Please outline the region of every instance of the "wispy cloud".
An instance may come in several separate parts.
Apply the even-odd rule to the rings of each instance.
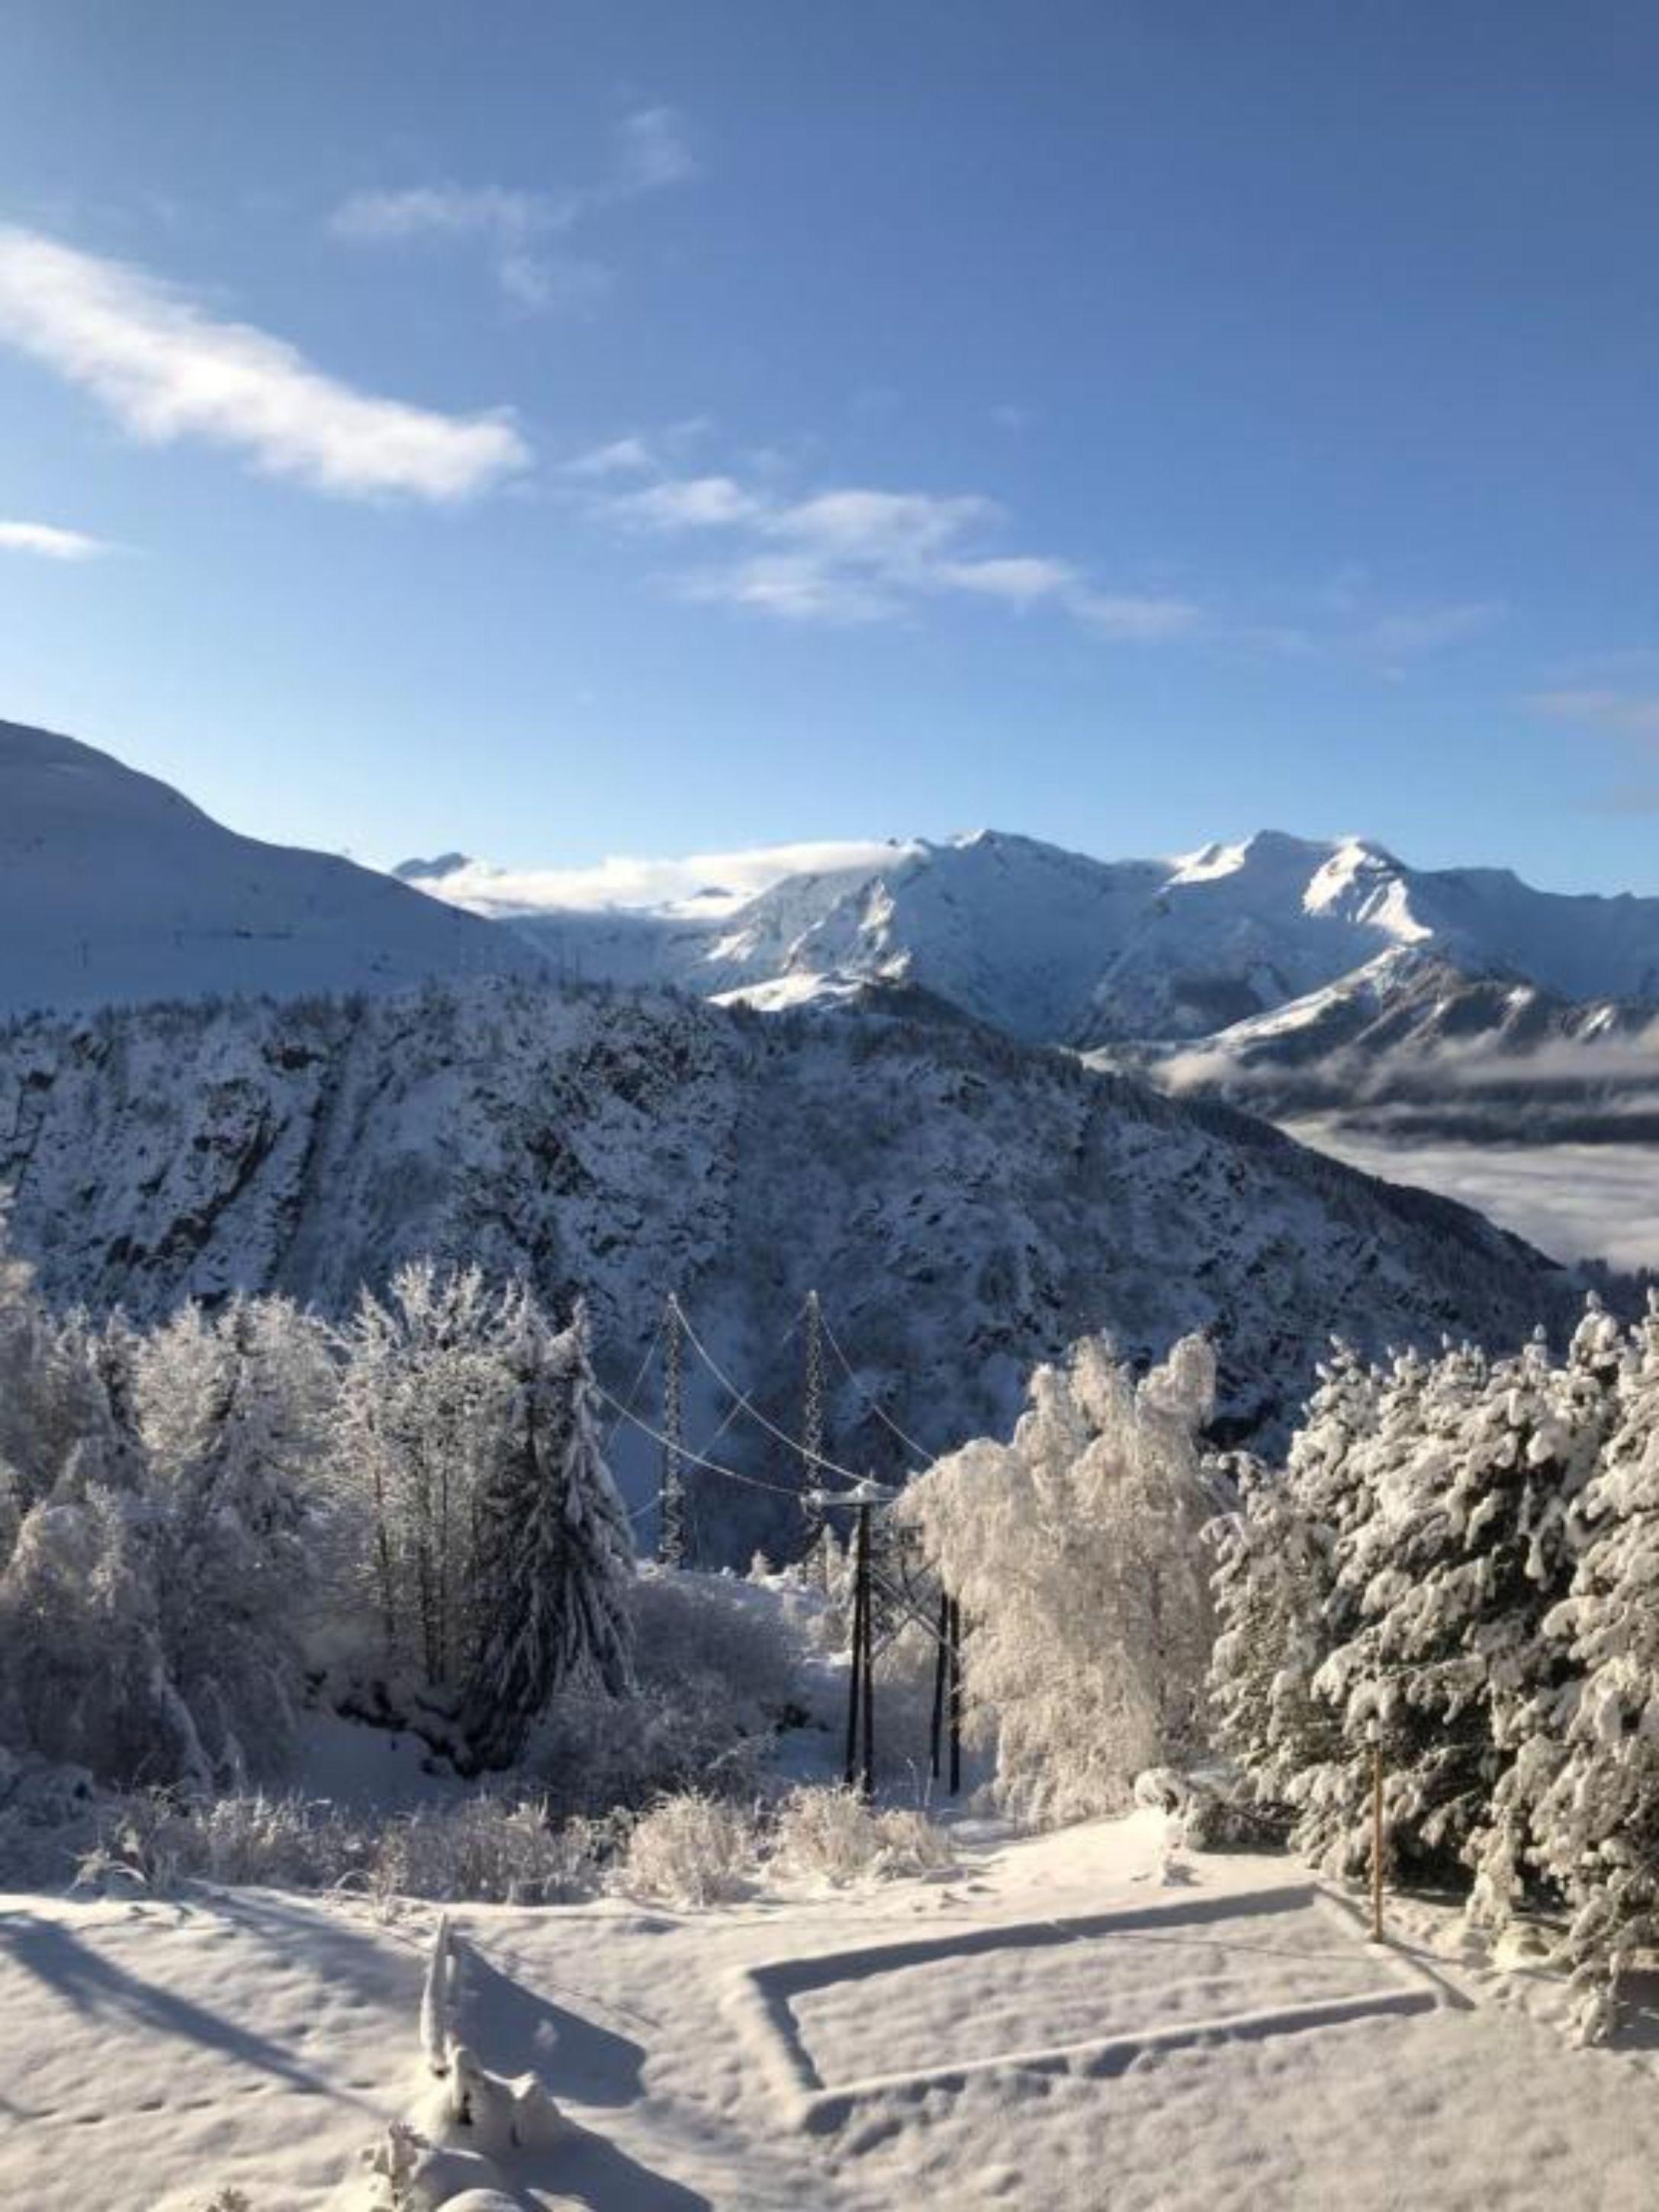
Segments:
[[[546,913],[684,908],[716,915],[732,908],[790,875],[848,871],[872,873],[911,849],[890,840],[803,842],[675,857],[611,856],[587,868],[504,870],[470,860],[442,877],[420,878],[417,888],[469,910],[497,919]]]
[[[471,243],[483,247],[501,292],[518,307],[528,310],[590,307],[610,288],[609,270],[559,242],[602,210],[687,181],[696,174],[696,163],[683,124],[673,109],[656,106],[635,111],[616,126],[607,172],[595,182],[554,191],[446,183],[355,192],[332,211],[327,225],[333,236],[351,244]]]
[[[156,444],[195,437],[240,451],[266,473],[290,477],[331,494],[350,496],[400,494],[442,501],[466,499],[524,466],[531,456],[518,431],[502,414],[459,416],[363,393],[316,368],[295,347],[252,325],[213,317],[180,290],[131,266],[73,249],[30,230],[0,225],[0,339],[92,394],[131,434]]]
[[[696,477],[665,475],[641,487],[599,495],[597,512],[615,525],[651,535],[729,541],[732,554],[681,570],[672,580],[681,595],[697,601],[724,604],[793,622],[854,624],[900,618],[927,600],[953,595],[990,600],[1018,611],[1049,605],[1102,635],[1127,641],[1152,642],[1194,634],[1205,623],[1203,610],[1186,599],[1101,591],[1072,562],[1044,555],[981,550],[981,541],[1002,526],[1002,512],[994,501],[974,494],[939,495],[854,486],[789,496],[768,483],[711,473]],[[572,470],[596,478],[615,473],[607,447]],[[649,465],[644,448],[627,462]]]
[[[1473,639],[1487,632],[1503,620],[1506,610],[1499,600],[1457,602],[1379,615],[1362,629],[1359,642],[1380,656],[1393,660],[1414,657]]]
[[[563,473],[576,479],[593,481],[637,475],[653,471],[656,465],[649,447],[641,437],[632,435],[611,441],[578,455],[563,464]]]
[[[1601,730],[1611,734],[1648,741],[1659,741],[1659,693],[1599,687],[1577,687],[1544,691],[1529,695],[1524,702],[1532,711],[1551,720]]]
[[[92,559],[111,550],[105,541],[71,529],[33,522],[0,520],[0,550],[21,552],[55,561],[73,562]]]

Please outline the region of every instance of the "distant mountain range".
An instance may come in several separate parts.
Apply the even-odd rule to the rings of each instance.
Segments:
[[[1270,831],[1170,861],[1101,861],[1001,832],[894,847],[891,859],[836,873],[789,877],[746,903],[712,912],[520,910],[489,900],[489,873],[458,858],[406,868],[433,896],[477,901],[517,928],[562,975],[636,985],[663,983],[770,1010],[904,989],[1029,1042],[1067,1046],[1186,1091],[1205,1091],[1279,1116],[1408,1103],[1487,1131],[1497,1115],[1536,1135],[1553,1124],[1638,1134],[1659,1102],[1659,897],[1566,896],[1534,890],[1506,870],[1416,870],[1366,840],[1310,841]]]

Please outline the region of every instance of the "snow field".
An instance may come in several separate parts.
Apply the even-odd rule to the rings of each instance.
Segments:
[[[1401,1907],[1389,1950],[1369,1947],[1358,1918],[1288,1861],[1245,1856],[1180,1862],[1167,1883],[1162,1816],[1149,1812],[1008,1844],[963,1824],[959,1876],[873,1890],[775,1896],[695,1915],[641,1911],[621,1901],[541,1910],[459,1910],[454,2033],[492,2074],[538,2076],[563,2112],[567,2132],[507,2167],[507,2204],[614,2212],[884,2212],[923,2206],[1110,2212],[1649,2212],[1659,2156],[1654,2047],[1577,2052],[1550,2025],[1554,1985],[1463,1958],[1450,1916]],[[422,2118],[434,2091],[421,2057],[416,2015],[437,1915],[421,1907],[382,1924],[362,1902],[197,1893],[176,1902],[0,1901],[0,2177],[8,2204],[54,2212],[198,2212],[218,2188],[240,2185],[255,2212],[363,2212],[368,2183],[360,2157],[393,2117]],[[815,2078],[832,2086],[809,2094],[779,2018],[784,2007]]]

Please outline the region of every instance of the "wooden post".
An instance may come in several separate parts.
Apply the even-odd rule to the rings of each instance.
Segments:
[[[950,1614],[950,1600],[941,1592],[939,1612],[930,1737],[930,1773],[933,1784],[939,1782],[942,1768],[942,1750],[947,1671],[947,1644]]]
[[[1381,1944],[1385,1939],[1383,1919],[1383,1865],[1384,1836],[1383,1768],[1380,1722],[1373,1716],[1368,1724],[1371,1775],[1371,1941]]]

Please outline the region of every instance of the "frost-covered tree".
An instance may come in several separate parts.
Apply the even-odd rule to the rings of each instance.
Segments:
[[[469,1734],[480,1764],[501,1767],[516,1760],[530,1729],[562,1685],[568,1682],[621,1694],[631,1683],[632,1615],[628,1599],[635,1564],[630,1527],[603,1455],[584,1309],[565,1332],[554,1335],[532,1297],[521,1292],[514,1304],[515,1331],[506,1354],[514,1385],[500,1428],[495,1462],[480,1494],[473,1601],[480,1630],[468,1699]]]
[[[189,1306],[149,1340],[138,1364],[138,1389],[152,1470],[152,1547],[164,1652],[170,1674],[192,1717],[219,1782],[279,1771],[291,1747],[301,1673],[297,1636],[316,1587],[313,1522],[333,1380],[319,1325],[283,1299],[237,1299],[214,1320]]]
[[[1606,1421],[1607,1391],[1585,1368],[1554,1369],[1541,1339],[1494,1367],[1466,1346],[1415,1369],[1380,1423],[1370,1511],[1339,1547],[1337,1601],[1352,1623],[1316,1678],[1315,1688],[1340,1711],[1346,1758],[1302,1778],[1297,1842],[1323,1863],[1355,1872],[1370,1856],[1364,1747],[1373,1718],[1382,1733],[1387,1844],[1395,1864],[1411,1873],[1445,1875],[1462,1863],[1478,1867],[1483,1891],[1504,1889],[1516,1875],[1511,1803],[1526,1714],[1548,1686],[1553,1660],[1541,1626],[1571,1574],[1571,1505],[1590,1471]]]
[[[1247,1461],[1239,1471],[1237,1507],[1211,1531],[1217,1546],[1215,1589],[1219,1629],[1211,1670],[1211,1698],[1217,1741],[1231,1755],[1265,1814],[1286,1824],[1314,1776],[1343,1759],[1340,1723],[1330,1704],[1314,1694],[1313,1679],[1345,1631],[1347,1607],[1336,1593],[1340,1548],[1370,1510],[1369,1455],[1374,1446],[1386,1381],[1348,1346],[1337,1341],[1324,1364],[1282,1471]]]
[[[337,1462],[361,1497],[373,1528],[371,1583],[392,1651],[416,1662],[433,1682],[459,1682],[470,1664],[473,1628],[467,1612],[477,1508],[514,1382],[506,1347],[517,1327],[514,1294],[493,1291],[477,1267],[447,1271],[425,1260],[400,1269],[385,1302],[366,1292],[349,1332],[337,1434]]]
[[[1659,1292],[1650,1292],[1649,1310],[1620,1372],[1616,1413],[1605,1451],[1578,1506],[1583,1546],[1570,1592],[1547,1620],[1550,1638],[1571,1671],[1557,1713],[1566,1716],[1560,1754],[1530,1811],[1534,1850],[1574,1909],[1566,1951],[1579,1970],[1578,2025],[1587,2039],[1599,2039],[1612,2025],[1620,1972],[1636,1954],[1659,1945]]]
[[[963,1648],[969,1704],[998,1744],[998,1793],[1017,1817],[1054,1823],[1123,1807],[1139,1771],[1182,1759],[1199,1744],[1212,1619],[1203,1532],[1218,1501],[1200,1463],[1199,1436],[1213,1400],[1214,1358],[1201,1339],[1186,1340],[1138,1386],[1103,1339],[1085,1339],[1064,1365],[1038,1368],[1030,1382],[1028,1408],[1008,1445],[981,1439],[940,1461],[909,1486],[900,1508],[971,1627]]]

